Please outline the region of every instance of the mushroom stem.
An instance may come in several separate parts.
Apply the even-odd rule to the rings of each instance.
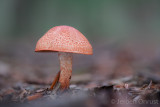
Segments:
[[[72,53],[60,52],[58,53],[60,65],[60,75],[59,79],[60,87],[61,90],[64,90],[69,88],[69,85],[72,73]]]

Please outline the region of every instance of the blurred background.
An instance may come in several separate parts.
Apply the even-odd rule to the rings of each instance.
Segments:
[[[0,87],[7,87],[18,82],[45,82],[50,84],[59,69],[59,65],[57,53],[35,53],[34,51],[36,43],[40,37],[52,27],[60,25],[68,25],[76,28],[86,36],[92,45],[94,53],[92,56],[75,54],[73,62],[73,70],[72,83],[81,83],[102,81],[117,78],[129,76],[141,71],[158,73],[155,75],[160,75],[160,72],[155,72],[160,70],[160,20],[160,0],[87,0],[0,0]],[[8,84],[4,83],[8,82]]]

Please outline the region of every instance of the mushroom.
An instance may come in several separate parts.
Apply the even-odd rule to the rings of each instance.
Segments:
[[[83,34],[76,29],[70,26],[63,25],[61,26],[57,26],[52,28],[43,36],[39,39],[36,45],[35,52],[58,52],[58,54],[60,65],[60,70],[56,76],[50,88],[51,91],[57,87],[59,91],[60,90],[64,90],[69,88],[69,85],[72,73],[72,61],[73,53],[83,54],[92,55],[93,53],[91,44],[89,42]]]

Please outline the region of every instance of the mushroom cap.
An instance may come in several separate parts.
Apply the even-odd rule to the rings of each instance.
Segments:
[[[35,52],[67,52],[83,54],[87,54],[89,55],[93,54],[92,47],[91,45],[85,36],[80,32],[76,29],[72,27],[63,25],[64,26],[57,26],[52,28],[43,36],[39,39],[36,45]]]

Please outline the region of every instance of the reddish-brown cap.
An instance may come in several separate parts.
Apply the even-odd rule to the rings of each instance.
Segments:
[[[92,50],[92,46],[91,45],[84,35],[76,29],[72,27],[63,25],[64,26],[57,26],[52,28],[43,36],[38,40],[35,51],[38,52],[48,52],[52,51],[66,52],[76,53],[85,54],[89,54],[87,55],[93,54]]]

